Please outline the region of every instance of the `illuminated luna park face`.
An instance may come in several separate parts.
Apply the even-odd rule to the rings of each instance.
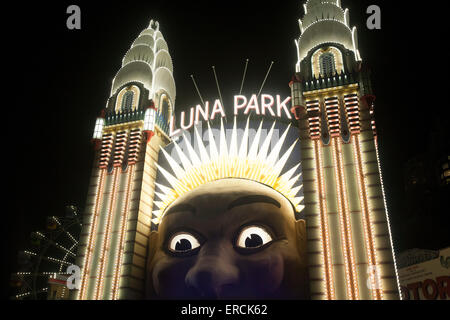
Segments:
[[[208,183],[179,198],[167,208],[157,232],[153,232],[150,237],[146,287],[148,299],[307,299],[306,241],[305,224],[303,220],[296,221],[291,203],[278,192],[266,186],[252,181],[240,179],[225,179]]]

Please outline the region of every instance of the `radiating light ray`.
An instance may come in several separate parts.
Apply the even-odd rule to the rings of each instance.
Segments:
[[[175,174],[177,179],[182,179],[185,173],[185,172],[178,164],[164,149],[165,148],[161,148],[161,150],[166,158],[170,163],[171,167],[173,170]]]
[[[249,121],[250,119],[248,117],[244,133],[244,134],[242,138],[241,145],[239,152],[239,158],[244,158],[247,156],[248,148],[249,127]]]
[[[295,195],[299,193],[302,188],[302,186],[297,186],[299,187],[292,188],[290,192],[291,192],[291,194]],[[303,200],[303,197],[298,197],[302,199],[300,200]],[[297,199],[296,197],[295,199]]]
[[[192,165],[196,167],[200,167],[202,163],[200,159],[195,151],[193,147],[186,137],[184,133],[183,135],[186,146],[188,150],[189,155]]]
[[[289,180],[288,181],[285,185],[287,188],[292,188],[295,183],[299,181],[299,180],[302,175],[302,173],[301,173],[299,174],[293,178]]]
[[[189,170],[192,166],[192,164],[190,161],[182,151],[178,144],[175,142],[174,141],[174,145],[177,153],[180,158],[182,164],[185,170]]]
[[[219,156],[213,133],[209,121],[208,124],[208,128],[209,146],[211,160],[216,161],[218,160]]]
[[[264,161],[265,159],[266,161],[267,156],[274,130],[276,122],[274,122],[268,134],[259,151],[258,156],[258,160]]]
[[[248,154],[248,158],[251,160],[256,160],[258,147],[259,147],[259,143],[262,129],[263,122],[262,120],[255,136],[252,144]]]
[[[156,165],[159,170],[164,176],[171,186],[176,190],[178,185],[179,180],[175,178],[175,177],[163,168],[160,165],[156,163]]]
[[[233,131],[232,132],[231,143],[230,147],[229,154],[231,158],[236,157],[237,157],[238,153],[237,136],[236,121],[236,117],[234,117]]]
[[[221,121],[220,140],[220,159],[218,165],[220,176],[223,177],[228,175],[227,169],[229,169],[223,164],[227,161],[228,157],[228,149],[225,130],[224,128],[223,119],[222,117]]]
[[[194,129],[195,133],[198,143],[200,154],[200,158],[202,162],[202,163],[206,163],[210,162],[210,159],[207,151],[205,147],[202,139],[198,132],[197,128],[195,127]]]
[[[270,164],[274,165],[279,155],[284,142],[289,131],[291,127],[290,123],[288,127],[285,131],[282,136],[273,148],[267,159],[267,162]]]
[[[274,169],[275,172],[277,172],[277,174],[280,174],[285,165],[287,161],[291,155],[294,148],[298,142],[298,138],[291,146],[288,150],[279,161],[275,164]]]
[[[163,193],[167,194],[171,192],[173,190],[169,188],[157,183],[155,183],[156,187],[158,187]]]
[[[282,179],[286,181],[290,181],[292,177],[300,166],[300,163],[294,167],[281,176],[281,180]],[[298,176],[300,177],[302,175],[301,172]]]

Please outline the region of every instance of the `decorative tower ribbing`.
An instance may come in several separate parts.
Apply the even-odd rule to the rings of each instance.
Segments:
[[[399,299],[398,279],[378,154],[377,136],[374,118],[374,98],[372,94],[368,70],[363,66],[358,47],[356,27],[350,28],[348,9],[342,9],[340,0],[308,0],[304,5],[305,16],[299,20],[301,35],[297,42],[298,58],[295,75],[290,85],[292,90],[293,110],[299,123],[302,149],[302,158],[305,205],[305,214],[307,222],[309,271],[312,299]]]
[[[110,97],[95,126],[94,141],[96,152],[94,167],[87,199],[77,259],[77,263],[81,268],[81,288],[72,293],[72,298],[81,300],[138,299],[143,298],[144,292],[145,265],[147,252],[147,243],[151,228],[156,167],[160,147],[169,144],[169,120],[174,111],[176,91],[173,75],[173,65],[166,41],[159,29],[159,23],[152,20],[148,28],[144,30],[134,42],[123,59],[122,66],[113,81]]]

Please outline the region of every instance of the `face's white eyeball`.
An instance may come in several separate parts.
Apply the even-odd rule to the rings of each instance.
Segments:
[[[181,253],[191,251],[199,247],[200,247],[200,243],[196,237],[189,233],[185,232],[180,232],[173,236],[169,243],[169,248],[172,252]]]
[[[249,249],[262,247],[273,240],[271,236],[263,227],[257,226],[250,226],[243,229],[237,239],[237,247]]]

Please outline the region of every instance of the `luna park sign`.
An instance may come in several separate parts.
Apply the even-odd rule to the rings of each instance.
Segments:
[[[241,95],[234,96],[234,103],[233,108],[234,112],[234,116],[247,115],[253,112],[258,115],[269,116],[276,118],[281,118],[286,117],[291,120],[293,116],[289,110],[288,105],[291,100],[291,96],[284,99],[279,95],[274,96],[267,94],[258,95],[254,94],[249,99],[245,96]],[[183,131],[188,130],[202,121],[211,121],[219,117],[223,118],[227,116],[221,100],[217,99],[212,103],[205,101],[204,106],[200,105],[193,107],[187,112],[185,111],[181,112],[178,129],[175,129],[175,117],[172,115],[170,122],[170,137],[176,136]]]

